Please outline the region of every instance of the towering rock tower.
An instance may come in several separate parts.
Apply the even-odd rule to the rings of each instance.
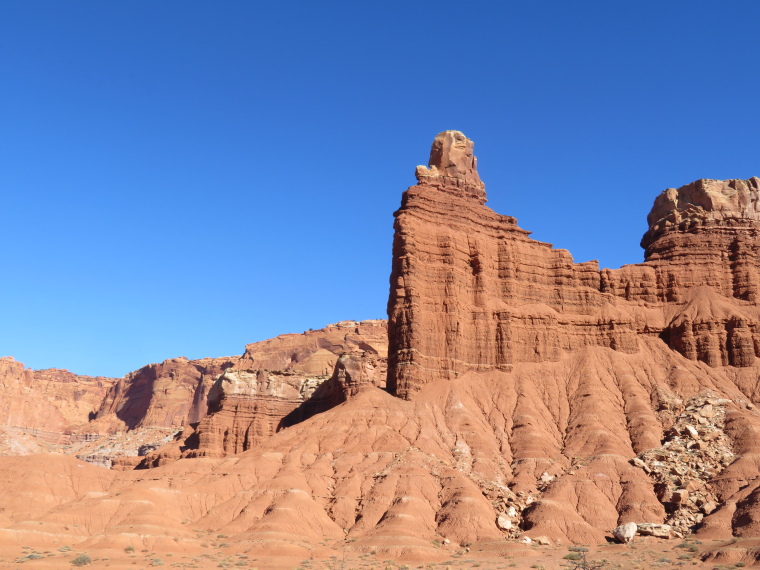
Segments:
[[[717,181],[703,179],[678,189],[667,189],[657,198],[648,219],[651,227],[642,240],[646,262],[613,270],[599,270],[597,262],[574,263],[569,252],[529,238],[512,217],[500,215],[485,206],[485,188],[478,175],[472,142],[459,131],[445,131],[435,137],[428,167],[417,166],[417,184],[406,191],[396,216],[389,304],[389,350],[388,389],[406,400],[431,380],[455,378],[470,371],[510,370],[514,363],[557,361],[563,354],[596,345],[628,353],[637,353],[642,338],[658,338],[690,360],[700,360],[712,366],[750,366],[760,354],[760,332],[758,328],[758,269],[760,262],[760,179]]]

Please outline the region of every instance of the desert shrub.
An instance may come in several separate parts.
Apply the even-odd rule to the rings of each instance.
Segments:
[[[90,556],[85,553],[81,553],[71,561],[71,565],[79,567],[84,566],[91,564],[92,560],[91,560]]]
[[[125,547],[124,550],[127,553],[132,553],[136,550],[135,549],[133,545],[129,545]]]

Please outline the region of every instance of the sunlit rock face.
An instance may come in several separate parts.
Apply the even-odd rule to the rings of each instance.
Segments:
[[[760,352],[757,308],[760,212],[758,202],[760,179],[719,181],[701,180],[678,189],[668,189],[658,196],[649,217],[650,228],[644,237],[645,263],[600,271],[596,262],[574,263],[569,252],[531,239],[512,217],[499,215],[485,206],[485,188],[478,175],[472,142],[458,131],[446,131],[435,137],[429,167],[417,167],[418,184],[406,190],[396,217],[389,305],[389,389],[400,397],[409,398],[425,384],[437,378],[454,379],[467,371],[508,370],[516,362],[553,362],[564,354],[595,345],[626,353],[638,353],[641,339],[658,337],[685,356],[715,366],[749,366]]]

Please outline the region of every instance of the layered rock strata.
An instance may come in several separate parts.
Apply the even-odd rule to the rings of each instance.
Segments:
[[[177,440],[147,455],[139,464],[143,467],[153,467],[173,461],[180,457],[216,457],[243,452],[260,444],[281,429],[291,426],[344,401],[348,395],[355,394],[368,384],[381,388],[385,388],[387,348],[387,323],[383,320],[342,321],[319,330],[285,335],[247,345],[245,354],[217,375],[204,400],[206,408],[198,421],[189,424]]]
[[[109,390],[97,412],[95,426],[105,432],[143,427],[159,428],[180,428],[202,421],[209,408],[209,391],[221,373],[230,369],[294,374],[303,376],[329,378],[340,355],[345,352],[359,350],[375,354],[384,359],[387,354],[386,322],[382,320],[344,321],[319,329],[297,334],[286,334],[247,345],[245,353],[241,356],[189,360],[182,357],[167,360],[159,364],[151,364],[127,375]]]
[[[756,299],[760,220],[757,211],[759,179],[719,181],[702,180],[683,187],[662,192],[649,216],[650,227],[641,244],[646,247],[645,263],[600,271],[596,262],[575,263],[567,251],[530,239],[511,217],[497,214],[484,205],[485,193],[477,175],[471,142],[454,130],[437,135],[428,167],[417,167],[418,184],[406,190],[396,217],[389,305],[389,390],[403,398],[411,398],[423,385],[438,377],[453,379],[468,371],[509,370],[514,363],[556,361],[565,353],[596,345],[627,353],[639,352],[641,338],[662,336],[670,346],[691,360],[701,360],[711,366],[752,366],[760,350]],[[457,148],[456,153],[435,150]]]
[[[68,444],[77,439],[77,434],[93,417],[107,391],[117,380],[112,378],[83,376],[59,369],[33,370],[25,368],[23,364],[10,357],[1,357],[0,362],[0,427],[5,435],[1,439],[7,443],[0,443],[0,453],[9,454],[24,453],[25,449],[47,448],[51,445]]]
[[[460,145],[459,166],[451,167],[451,155],[432,152],[429,168],[417,167],[418,184],[406,190],[396,216],[389,306],[389,392],[415,402],[443,389],[441,382],[476,384],[486,381],[501,386],[493,393],[489,423],[504,439],[490,466],[481,453],[478,467],[462,464],[487,497],[493,499],[499,526],[513,537],[526,530],[537,535],[577,537],[592,527],[611,529],[625,522],[659,524],[667,520],[679,533],[716,528],[720,501],[730,501],[741,485],[725,481],[745,478],[757,446],[742,436],[759,424],[752,402],[758,400],[760,341],[756,298],[760,220],[757,210],[759,180],[698,181],[678,189],[667,189],[656,199],[644,238],[645,262],[612,270],[599,270],[596,262],[574,263],[569,253],[530,239],[511,217],[501,216],[484,206],[485,195],[465,191],[475,163],[471,143],[461,143],[462,133],[447,131],[437,136],[433,149]],[[705,394],[727,407],[719,413],[728,419],[707,430],[693,426],[693,441],[681,443],[685,400],[707,402]],[[667,482],[658,465],[680,452],[687,465],[676,468],[677,479]],[[654,467],[635,473],[625,463],[639,455],[638,461],[653,460]],[[465,435],[455,448],[471,453],[478,445]],[[590,476],[589,468],[613,484],[614,492]],[[734,518],[729,526],[735,531],[745,524]],[[693,474],[687,466],[693,463],[702,467]],[[506,491],[492,482],[503,481]]]
[[[341,322],[299,334],[287,334],[248,345],[242,356],[189,360],[183,357],[145,366],[119,379],[78,376],[64,370],[29,370],[11,358],[0,358],[0,451],[0,455],[14,455],[53,451],[70,454],[99,465],[131,469],[181,431],[180,442],[192,434],[196,443],[188,447],[201,455],[222,455],[241,451],[273,434],[285,424],[290,425],[326,408],[319,400],[321,392],[306,406],[301,408],[320,384],[329,379],[343,353],[365,354],[376,363],[375,385],[384,386],[387,349],[387,325],[385,320],[341,321]],[[222,425],[229,434],[220,446],[212,433],[218,428],[203,428],[203,444],[199,446],[194,427],[206,417],[209,410],[218,414],[210,425]],[[230,379],[236,376],[250,387],[236,394],[234,389],[210,391],[219,378]],[[170,456],[180,457],[176,449]]]
[[[361,352],[345,353],[338,357],[331,376],[313,376],[291,371],[249,370],[229,369],[219,376],[208,394],[208,414],[192,429],[176,442],[150,453],[141,463],[141,467],[154,467],[184,457],[220,457],[244,452],[259,446],[280,430],[295,425],[336,406],[370,387],[383,387],[385,383],[385,360],[372,353]]]

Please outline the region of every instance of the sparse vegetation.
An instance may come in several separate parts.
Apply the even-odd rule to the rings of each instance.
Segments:
[[[90,556],[85,553],[81,553],[71,561],[71,565],[75,566],[80,567],[88,565],[92,563]]]
[[[588,561],[587,558],[588,548],[584,547],[570,547],[569,549],[571,552],[563,558],[571,561],[572,566],[568,565],[571,570],[598,570],[606,565],[606,560],[598,561]]]

